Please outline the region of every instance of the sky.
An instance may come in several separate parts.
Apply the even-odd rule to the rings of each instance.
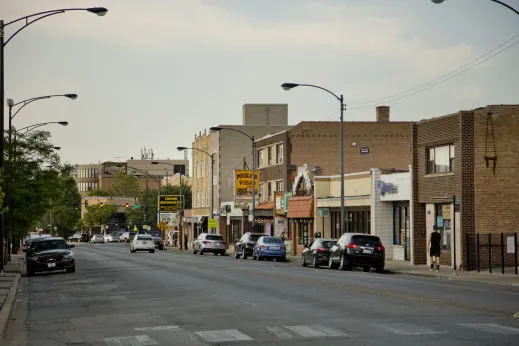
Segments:
[[[337,99],[317,89],[303,87],[284,92],[279,84],[291,82],[319,85],[344,96],[347,107],[345,121],[374,121],[376,105],[390,105],[392,121],[417,121],[492,104],[519,104],[519,43],[492,58],[440,84],[428,83],[473,61],[515,36],[509,44],[519,41],[519,15],[489,0],[448,0],[439,6],[428,0],[72,0],[0,0],[0,18],[6,22],[37,12],[60,8],[105,6],[109,11],[103,18],[83,11],[68,12],[46,18],[27,27],[5,46],[5,97],[20,101],[33,97],[52,94],[77,93],[78,99],[56,98],[34,102],[23,109],[12,121],[17,128],[48,121],[69,121],[69,126],[49,125],[53,143],[60,147],[63,161],[75,164],[139,158],[142,148],[152,148],[158,159],[181,159],[184,155],[176,150],[177,146],[191,146],[195,134],[218,124],[241,124],[242,105],[246,103],[287,103],[289,111],[289,123],[294,125],[301,121],[338,121],[340,108]],[[12,35],[20,26],[14,23],[5,28],[6,37]],[[420,92],[400,94],[421,85],[431,88]],[[509,4],[519,9],[519,0],[507,0]]]

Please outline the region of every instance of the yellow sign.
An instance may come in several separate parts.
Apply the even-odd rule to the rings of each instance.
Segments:
[[[208,221],[208,228],[217,228],[217,219],[211,218],[209,218]]]
[[[442,208],[442,215],[444,220],[451,220],[452,217],[451,212],[451,205],[449,204],[444,204]]]
[[[168,222],[166,221],[160,221],[157,225],[158,229],[163,231],[167,229],[168,225]]]
[[[180,209],[181,201],[181,196],[179,195],[161,195],[159,198],[159,212],[176,212]]]
[[[243,208],[247,208],[248,204],[252,202],[252,170],[235,170],[235,207]],[[258,171],[255,171],[254,177],[255,181],[255,191],[258,191],[259,182],[259,178]]]

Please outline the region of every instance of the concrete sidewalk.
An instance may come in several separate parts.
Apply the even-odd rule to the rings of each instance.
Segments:
[[[10,319],[11,312],[13,308],[23,267],[25,262],[25,254],[11,255],[11,260],[4,267],[4,273],[0,275],[0,341],[4,338],[6,329]]]

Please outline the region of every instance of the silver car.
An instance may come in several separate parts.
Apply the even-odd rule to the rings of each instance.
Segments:
[[[91,242],[94,243],[103,243],[104,245],[105,241],[104,236],[101,234],[97,234],[95,235],[91,238]]]
[[[211,252],[215,255],[219,254],[225,257],[228,246],[221,235],[217,234],[211,234],[203,233],[194,241],[193,248],[193,253],[202,255],[207,252]]]

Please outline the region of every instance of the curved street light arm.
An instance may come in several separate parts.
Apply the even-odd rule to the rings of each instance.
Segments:
[[[9,25],[20,21],[25,20],[26,24],[16,31],[5,41],[4,46],[5,47],[13,37],[14,37],[21,31],[30,25],[40,20],[48,17],[54,15],[63,13],[69,11],[88,11],[92,9],[86,8],[69,8],[67,9],[62,9],[52,10],[41,12],[36,13],[16,19],[5,24],[4,23],[4,27]],[[32,20],[29,19],[33,17],[39,17]]]
[[[216,131],[225,130],[230,130],[238,132],[246,136],[253,141],[254,141],[253,137],[242,131],[237,129],[224,127],[218,127],[219,130]]]
[[[501,1],[497,0],[490,0],[501,5],[511,10],[517,14],[519,15],[519,11],[515,9],[511,6]]]
[[[316,85],[306,84],[298,84],[298,86],[304,86],[311,87],[323,90],[323,91],[327,92],[332,95],[338,100],[339,100],[340,102],[341,98],[331,91],[327,89]]]
[[[197,148],[186,148],[182,150],[193,150],[198,151],[202,153],[203,153],[209,157],[213,158],[213,155],[208,153],[208,152],[205,151]],[[223,127],[222,129],[224,129]],[[227,129],[226,127],[225,129]]]

